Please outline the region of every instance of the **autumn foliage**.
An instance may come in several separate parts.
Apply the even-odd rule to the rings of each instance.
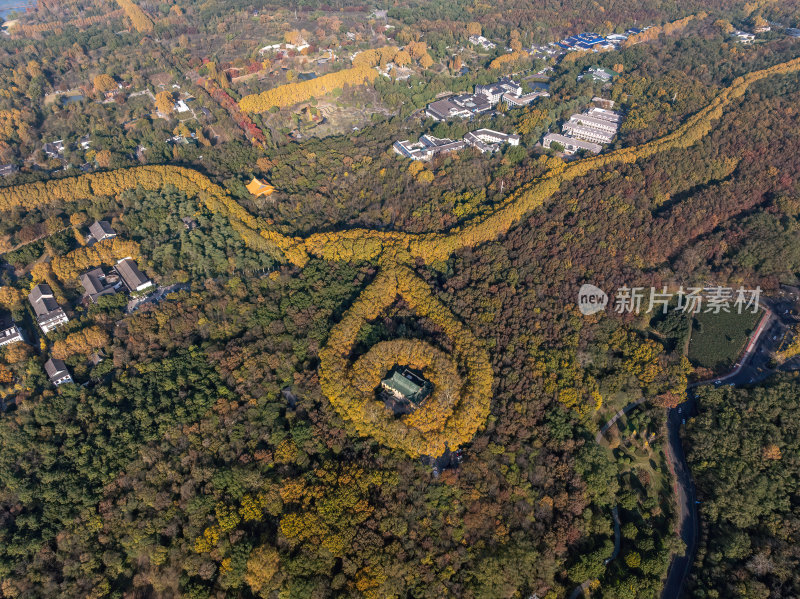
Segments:
[[[153,23],[143,10],[136,5],[132,0],[116,0],[119,5],[131,21],[135,29],[142,33],[149,33],[153,31]]]
[[[97,195],[113,195],[131,188],[158,189],[170,184],[190,195],[201,198],[210,211],[226,216],[250,247],[281,255],[297,266],[305,265],[309,254],[333,261],[379,261],[382,270],[331,331],[327,345],[320,353],[320,385],[335,409],[360,435],[373,437],[380,442],[414,456],[440,455],[448,444],[452,449],[470,440],[489,414],[493,376],[486,351],[468,329],[432,294],[428,286],[406,266],[415,258],[428,262],[445,260],[458,249],[479,245],[500,236],[559,190],[562,184],[606,166],[631,163],[670,150],[688,148],[708,135],[728,104],[742,96],[751,84],[772,75],[792,73],[800,70],[799,58],[734,79],[733,83],[672,133],[647,143],[564,164],[559,163],[541,177],[515,191],[495,209],[445,233],[413,234],[359,229],[315,234],[303,239],[272,232],[264,221],[251,215],[222,188],[197,172],[183,167],[149,166],[0,189],[0,210],[40,207],[56,201],[68,202]],[[362,326],[394,302],[399,295],[421,316],[438,326],[455,347],[450,360],[428,343],[404,342],[377,346],[353,365],[349,357]],[[374,389],[391,354],[411,365],[426,369],[442,388],[415,415],[395,420],[374,397]],[[376,77],[373,69],[363,66],[290,86],[293,93],[272,91],[242,99],[255,112],[279,103],[292,103],[321,89],[327,91],[345,83],[359,82]],[[53,260],[55,273],[74,273],[84,264],[75,257],[63,263]],[[646,383],[654,372],[653,360],[636,360],[637,376]],[[326,77],[337,77],[322,84]],[[204,546],[213,544],[209,538]]]
[[[96,91],[103,92],[107,92],[113,90],[117,88],[117,84],[111,76],[107,74],[100,74],[95,77],[93,81],[94,87]]]
[[[110,338],[107,332],[98,326],[93,326],[71,333],[64,339],[58,340],[53,344],[52,355],[56,358],[63,360],[74,354],[79,354],[88,355],[104,347],[110,343]]]
[[[399,266],[383,272],[365,290],[331,332],[328,344],[320,353],[320,385],[336,410],[363,436],[371,436],[386,445],[403,451],[414,457],[425,455],[441,455],[447,446],[454,448],[469,441],[488,417],[493,376],[487,353],[471,332],[440,302],[432,295],[428,286],[407,267]],[[429,344],[420,341],[402,340],[378,345],[351,366],[349,356],[362,326],[394,302],[399,295],[421,316],[428,319],[441,328],[454,345],[451,358]],[[388,368],[397,361],[427,371],[437,388],[415,413],[398,420],[379,402],[375,400],[374,391]],[[465,372],[463,384],[457,370]]]
[[[264,112],[275,106],[280,107],[288,107],[316,96],[321,96],[347,85],[360,85],[374,80],[378,75],[377,71],[366,66],[359,66],[328,74],[310,80],[286,84],[261,93],[244,96],[239,103],[240,109],[244,112],[255,113]]]
[[[399,48],[392,46],[386,46],[378,48],[371,49],[360,52],[352,59],[352,67],[368,67],[383,66],[392,61],[399,51]]]
[[[111,239],[103,240],[90,246],[80,247],[63,256],[54,256],[51,266],[55,275],[62,280],[70,279],[91,268],[102,265],[111,265],[123,258],[130,257],[136,260],[140,258],[140,251],[139,244],[134,241],[115,237]]]
[[[640,43],[654,40],[658,38],[660,34],[669,35],[680,32],[684,29],[694,20],[703,20],[708,16],[707,13],[702,12],[695,15],[690,15],[679,20],[667,23],[660,26],[653,26],[645,30],[638,34],[630,36],[623,44],[623,47],[628,47]]]
[[[529,59],[528,55],[524,52],[520,51],[516,51],[510,53],[504,54],[492,60],[488,67],[491,69],[505,70],[512,68]]]

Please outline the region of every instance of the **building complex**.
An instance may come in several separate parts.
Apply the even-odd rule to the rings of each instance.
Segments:
[[[503,77],[494,83],[483,85],[476,85],[473,94],[468,93],[456,95],[430,103],[426,109],[426,114],[438,122],[456,118],[467,119],[490,111],[501,101],[512,107],[518,107],[527,105],[540,97],[550,96],[546,89],[538,88],[529,94],[523,94],[522,86],[509,77]]]
[[[515,134],[508,134],[488,129],[479,129],[466,134],[463,139],[455,141],[447,138],[438,138],[428,134],[422,136],[417,143],[412,143],[408,140],[398,141],[393,144],[394,151],[404,157],[414,160],[429,160],[438,154],[461,150],[468,146],[478,149],[481,153],[494,152],[498,150],[501,144],[507,143],[516,146],[520,144],[520,136]]]
[[[562,126],[562,134],[554,133],[547,133],[542,142],[543,147],[550,148],[552,143],[556,143],[564,147],[564,153],[573,154],[578,151],[583,150],[596,154],[602,150],[602,144],[609,144],[616,135],[622,121],[622,115],[609,109],[593,107],[582,113],[574,114]]]

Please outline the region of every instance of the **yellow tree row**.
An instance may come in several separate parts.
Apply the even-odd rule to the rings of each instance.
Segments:
[[[251,247],[286,257],[292,263],[302,267],[310,254],[334,261],[374,260],[380,256],[406,254],[429,261],[446,259],[454,250],[489,241],[504,233],[527,213],[539,206],[559,189],[562,183],[609,165],[634,162],[665,150],[688,147],[707,135],[727,104],[743,95],[750,84],[769,76],[797,72],[800,68],[799,58],[737,78],[730,87],[724,90],[705,108],[691,117],[680,127],[668,135],[634,148],[627,148],[560,166],[516,191],[496,211],[479,217],[445,233],[413,235],[403,233],[362,230],[316,234],[304,240],[271,231],[263,221],[254,217],[234,200],[225,190],[195,170],[173,166],[153,166],[139,167],[46,182],[39,182],[0,189],[0,212],[18,207],[32,209],[59,201],[67,202],[99,195],[114,195],[124,190],[139,187],[156,190],[170,184],[190,195],[199,197],[211,211],[226,216]],[[372,69],[364,67],[365,72],[375,73]]]
[[[359,435],[372,437],[383,444],[403,451],[413,457],[442,454],[447,446],[454,448],[469,441],[483,424],[489,412],[493,376],[487,353],[481,344],[431,292],[427,284],[404,265],[381,272],[363,292],[331,332],[328,344],[320,353],[320,383],[323,391],[339,414],[349,422]],[[363,325],[393,303],[399,295],[420,315],[428,319],[441,328],[454,345],[453,358],[466,377],[458,392],[452,387],[460,384],[454,365],[438,365],[437,380],[448,388],[439,390],[440,396],[432,397],[409,418],[398,420],[380,403],[375,400],[373,392],[380,380],[378,373],[388,362],[384,346],[352,369],[349,364],[349,355]],[[401,359],[416,367],[448,360],[427,344],[408,341]],[[368,375],[376,378],[366,380],[359,378]]]
[[[134,241],[115,238],[100,241],[92,245],[78,248],[63,256],[55,256],[52,261],[51,266],[53,272],[60,280],[65,281],[76,277],[87,270],[102,265],[114,265],[118,260],[128,257],[138,260],[140,256],[140,245]]]
[[[143,10],[136,5],[132,0],[115,0],[124,11],[137,31],[144,33],[152,32],[154,27],[153,23]]]
[[[254,217],[240,205],[222,188],[197,171],[185,167],[154,165],[124,169],[43,182],[38,182],[0,189],[0,212],[20,207],[29,210],[38,208],[58,202],[68,202],[100,196],[114,196],[126,190],[142,187],[147,190],[159,190],[171,184],[191,197],[198,197],[213,212],[227,217],[233,226],[253,248],[278,256],[284,256],[293,263],[302,266],[308,259],[299,239],[288,237],[268,230],[264,223]]]
[[[94,24],[101,23],[105,23],[113,19],[121,17],[125,14],[123,10],[115,10],[107,13],[74,19],[66,22],[62,21],[56,21],[45,23],[39,23],[30,25],[18,24],[11,29],[12,35],[22,35],[27,36],[40,33],[49,32],[61,32],[65,26],[72,25],[78,28],[86,28]]]
[[[680,127],[668,135],[634,148],[626,148],[571,163],[567,166],[562,165],[516,191],[495,211],[478,217],[447,232],[416,235],[394,232],[384,232],[361,229],[310,235],[300,246],[295,243],[292,248],[298,257],[291,261],[300,265],[304,252],[332,261],[370,261],[387,252],[405,252],[429,262],[445,259],[456,250],[489,241],[505,233],[529,212],[542,205],[544,201],[556,193],[564,182],[583,176],[596,169],[618,164],[634,162],[664,151],[689,147],[707,135],[730,102],[742,96],[752,83],[773,75],[793,73],[800,70],[800,59],[795,59],[736,79],[730,87],[722,91],[708,106],[691,117]]]
[[[366,66],[359,66],[328,74],[306,81],[286,84],[261,93],[244,96],[239,103],[240,109],[244,112],[255,113],[264,112],[275,106],[280,107],[288,107],[315,97],[327,94],[346,85],[358,85],[373,81],[379,75],[374,69]]]
[[[669,35],[679,32],[686,28],[692,20],[703,20],[709,15],[703,11],[695,15],[691,15],[675,21],[666,23],[660,26],[654,26],[638,34],[630,36],[624,43],[622,47],[629,47],[636,44],[657,39],[661,33]]]

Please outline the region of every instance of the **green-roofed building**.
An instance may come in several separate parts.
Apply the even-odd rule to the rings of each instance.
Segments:
[[[427,397],[431,390],[431,384],[407,369],[400,370],[395,368],[388,377],[381,381],[381,387],[386,390],[397,398],[415,404],[419,404]]]

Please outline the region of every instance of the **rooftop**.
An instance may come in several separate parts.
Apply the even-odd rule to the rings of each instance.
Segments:
[[[108,221],[96,221],[88,228],[91,234],[97,241],[111,237],[116,236],[116,231],[113,229]]]
[[[126,286],[132,291],[139,291],[153,284],[139,269],[135,261],[130,258],[126,258],[119,261],[115,268],[122,278]]]
[[[432,385],[406,368],[401,371],[397,369],[393,370],[390,376],[381,381],[382,386],[409,401],[415,403],[419,403],[426,397]]]
[[[31,304],[37,316],[41,317],[60,309],[60,307],[54,298],[52,290],[48,284],[40,284],[33,288],[28,297]]]
[[[50,379],[56,379],[69,374],[67,370],[66,365],[61,359],[50,358],[44,365],[45,371]]]
[[[276,189],[270,184],[253,177],[252,181],[246,186],[247,190],[254,196],[260,196],[262,195],[267,196],[272,194]]]
[[[4,331],[11,328],[15,326],[14,322],[10,315],[4,314],[0,314],[0,332]]]

